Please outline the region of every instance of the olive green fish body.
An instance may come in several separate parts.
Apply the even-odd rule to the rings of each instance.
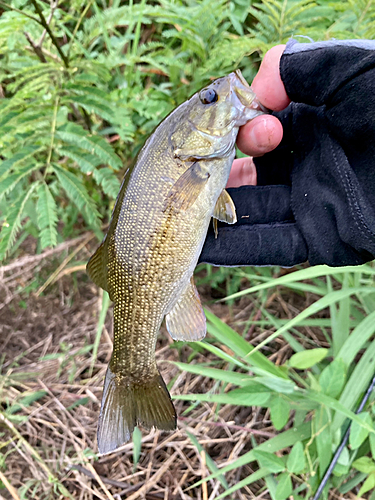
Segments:
[[[235,152],[235,142],[239,126],[260,113],[259,107],[253,104],[254,96],[241,75],[233,73],[227,77],[220,79],[181,105],[158,126],[141,151],[133,168],[127,173],[117,200],[108,232],[101,245],[88,264],[88,272],[95,282],[107,290],[114,305],[114,340],[113,353],[107,372],[98,429],[98,445],[101,452],[111,451],[129,439],[134,428],[139,422],[147,428],[154,427],[171,431],[176,425],[175,411],[168,392],[156,366],[155,351],[157,336],[164,316],[169,333],[176,340],[197,340],[203,338],[206,331],[204,314],[192,277],[212,216],[228,222],[235,222],[235,209],[229,195],[224,191]]]

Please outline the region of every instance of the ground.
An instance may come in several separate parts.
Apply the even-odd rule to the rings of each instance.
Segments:
[[[29,498],[42,499],[67,498],[69,493],[74,499],[114,499],[181,500],[192,499],[212,500],[224,491],[223,476],[198,486],[192,486],[215,469],[211,459],[219,466],[227,464],[250,449],[255,444],[268,439],[276,434],[266,410],[213,404],[193,404],[183,401],[175,401],[178,417],[178,430],[172,434],[143,431],[140,455],[134,459],[137,454],[137,443],[130,442],[113,454],[97,457],[96,432],[104,374],[112,351],[112,312],[110,307],[106,318],[96,360],[92,356],[102,304],[102,293],[88,278],[84,271],[84,264],[96,246],[90,235],[84,235],[43,254],[43,258],[30,252],[2,267],[0,318],[1,332],[0,340],[1,366],[0,388],[3,413],[0,422],[0,487],[0,498],[9,499]],[[172,395],[206,392],[216,383],[212,380],[180,371],[172,362],[181,361],[201,364],[214,361],[212,356],[187,344],[174,344],[163,327],[157,345],[158,365]],[[209,309],[256,345],[271,332],[245,324],[249,318],[259,318],[258,306],[248,295],[230,306],[216,300],[225,294],[219,287],[210,288],[203,268],[198,276],[199,290],[203,302]],[[276,291],[267,299],[267,307],[285,317],[290,317],[306,306],[307,297],[290,293],[286,302],[280,292]],[[231,499],[271,498],[261,481],[237,491]],[[278,339],[267,348],[272,360],[279,365],[293,353],[286,342]],[[254,471],[247,465],[226,474],[225,479],[230,487]],[[44,290],[40,288],[52,281]],[[323,346],[325,339],[318,339]],[[312,337],[317,333],[310,329]]]

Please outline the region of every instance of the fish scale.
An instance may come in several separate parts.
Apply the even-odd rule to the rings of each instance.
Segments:
[[[114,450],[130,439],[135,426],[140,424],[147,428],[155,427],[162,430],[173,430],[176,426],[176,413],[167,389],[156,365],[155,350],[158,332],[165,316],[167,329],[174,340],[193,341],[202,339],[206,332],[205,316],[193,279],[193,273],[204,242],[211,216],[227,223],[236,223],[235,207],[225,188],[235,153],[235,142],[239,126],[263,112],[252,91],[238,71],[214,82],[174,110],[156,129],[144,145],[134,165],[126,174],[117,199],[108,231],[103,241],[88,263],[87,270],[94,282],[106,290],[114,304],[114,331],[113,352],[106,375],[98,427],[98,446],[101,454]]]

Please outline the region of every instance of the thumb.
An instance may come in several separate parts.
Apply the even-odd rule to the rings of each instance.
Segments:
[[[268,108],[275,111],[279,111],[287,107],[290,101],[286,93],[285,88],[280,75],[280,60],[286,46],[284,45],[277,45],[269,50],[264,57],[259,70],[251,86],[261,103]]]

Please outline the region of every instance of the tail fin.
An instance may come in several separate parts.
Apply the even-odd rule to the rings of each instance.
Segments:
[[[97,436],[99,452],[106,453],[113,451],[122,445],[130,439],[135,426],[139,424],[148,429],[155,427],[161,430],[171,431],[176,428],[176,413],[167,388],[160,374],[144,385],[135,384],[126,379],[119,379],[108,367],[105,379],[101,409],[99,419]]]

